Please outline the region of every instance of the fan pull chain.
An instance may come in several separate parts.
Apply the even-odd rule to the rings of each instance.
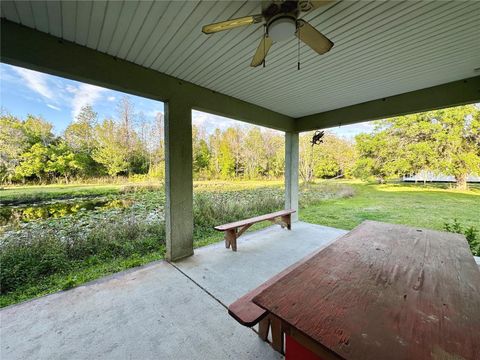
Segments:
[[[297,21],[297,55],[298,59],[297,60],[297,70],[300,70],[300,27]]]
[[[266,30],[266,25],[264,25],[264,30],[263,47],[264,52],[263,63],[263,68],[265,68],[266,55],[265,46],[267,33]]]

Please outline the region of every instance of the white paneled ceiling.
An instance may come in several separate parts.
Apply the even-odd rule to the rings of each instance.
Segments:
[[[301,45],[301,70],[297,70],[297,41],[293,39],[283,43],[274,44],[267,58],[266,67],[251,68],[249,64],[263,33],[261,24],[249,26],[207,36],[200,31],[203,24],[262,12],[260,2],[245,1],[1,1],[1,16],[18,23],[179,78],[246,101],[295,117],[307,115],[479,75],[474,69],[480,68],[480,1],[338,1],[302,16],[335,42],[334,49],[321,57],[305,45]]]

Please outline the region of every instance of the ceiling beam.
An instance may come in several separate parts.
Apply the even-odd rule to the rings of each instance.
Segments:
[[[131,63],[83,46],[78,45],[12,22],[1,18],[1,62],[22,67],[124,92],[156,100],[165,101],[176,98],[180,98],[192,108],[222,116],[284,131],[292,131],[294,127],[294,119],[287,116],[267,109],[211,90],[150,69]]]
[[[443,108],[462,105],[476,102],[480,102],[480,76],[470,78],[423,89],[389,97],[370,101],[346,107],[302,117],[296,119],[296,131],[307,131],[374,120]]]

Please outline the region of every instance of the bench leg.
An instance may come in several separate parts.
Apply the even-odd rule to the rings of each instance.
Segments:
[[[289,215],[285,215],[281,217],[282,222],[286,224],[288,230],[291,230],[291,214],[287,214]]]
[[[281,320],[275,316],[269,315],[270,319],[271,330],[272,338],[272,346],[276,351],[282,353],[280,354],[284,354],[284,334],[282,330],[282,327]]]
[[[227,232],[225,232],[224,237],[225,242],[225,246],[227,249],[230,248],[230,243],[229,236]]]
[[[236,229],[231,229],[233,230],[227,230],[225,233],[225,244],[226,248],[229,248],[231,246],[233,251],[237,251],[237,244],[236,240],[237,238]]]
[[[264,341],[267,341],[268,337],[269,330],[270,324],[269,316],[266,316],[266,317],[259,321],[259,329],[258,334],[260,338]]]
[[[268,337],[269,329],[271,332],[272,340],[271,344],[274,350],[284,355],[284,332],[282,328],[282,323],[280,319],[271,314],[269,314],[259,322],[259,329],[258,334],[260,338],[264,341],[268,341]]]

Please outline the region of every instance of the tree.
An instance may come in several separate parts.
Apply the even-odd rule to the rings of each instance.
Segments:
[[[267,166],[266,161],[266,156],[265,152],[264,141],[261,131],[258,127],[252,127],[248,132],[245,137],[243,153],[244,165],[245,170],[244,174],[246,178],[251,179],[258,177],[261,173],[265,171]]]
[[[211,172],[216,175],[224,179],[227,179],[239,175],[242,170],[241,158],[242,152],[241,143],[242,145],[241,131],[237,128],[229,128],[222,132],[217,128],[209,138],[210,146],[209,145],[211,157],[210,164]]]
[[[138,114],[135,112],[135,108],[129,96],[125,96],[119,100],[118,107],[117,106],[119,125],[119,139],[123,147],[123,150],[125,154],[125,160],[128,164],[126,171],[130,174],[144,174],[148,172],[148,157],[146,154],[146,146],[145,142],[142,142],[141,131],[142,114]],[[140,137],[139,135],[137,129],[140,121]]]
[[[429,113],[432,122],[441,126],[441,131],[435,133],[434,137],[438,145],[438,151],[440,156],[439,167],[440,171],[455,177],[459,189],[467,189],[467,178],[469,174],[480,174],[480,109],[475,105],[467,105],[458,107],[445,109],[434,111]]]
[[[164,176],[165,163],[164,132],[164,119],[162,113],[158,112],[155,117],[147,144],[147,148],[149,152],[151,159],[151,165],[149,171],[151,176],[159,177],[163,178]]]
[[[92,155],[95,161],[103,165],[110,176],[115,176],[123,172],[127,172],[129,164],[127,160],[127,156],[124,145],[124,140],[122,132],[112,119],[106,119],[95,127],[95,131],[97,142],[97,146]]]
[[[68,125],[64,133],[64,139],[75,155],[76,160],[79,166],[78,171],[81,176],[86,177],[93,175],[97,175],[99,166],[93,159],[92,156],[93,152],[96,147],[95,127],[97,124],[98,114],[93,110],[92,106],[87,104],[81,108],[80,112],[76,117],[76,121]]]
[[[24,131],[22,121],[11,115],[2,111],[0,115],[0,183],[11,181],[15,173],[15,168],[19,165],[21,154],[28,148],[27,138]]]
[[[220,129],[216,128],[213,133],[209,138],[209,145],[211,157],[210,164],[211,173],[216,177],[220,174],[220,149],[221,137],[221,133]]]
[[[192,134],[193,156],[193,166],[194,174],[199,174],[204,172],[209,169],[210,165],[210,151],[208,147],[207,141],[205,140],[205,136],[204,132],[200,130],[197,126],[192,126]]]
[[[351,175],[356,159],[356,153],[354,145],[350,142],[327,132],[322,139],[324,142],[317,146],[315,146],[314,173],[317,178],[330,178],[338,176],[347,176]]]
[[[231,145],[226,137],[222,137],[220,141],[218,161],[219,163],[221,178],[226,179],[231,178],[237,174],[237,164],[236,160],[232,151]]]
[[[358,156],[354,171],[355,176],[366,179],[371,176],[375,177],[379,182],[383,182],[388,178],[397,177],[411,173],[415,169],[422,166],[420,163],[415,161],[415,151],[420,150],[421,146],[418,146],[404,130],[403,126],[396,126],[392,123],[396,118],[376,122],[375,130],[369,134],[359,134],[355,139]]]
[[[314,160],[315,150],[310,141],[313,135],[313,131],[300,135],[299,140],[299,174],[302,179],[305,183],[309,183],[313,181],[314,177],[314,170],[313,172],[314,164]]]
[[[20,157],[20,161],[19,165],[15,169],[15,175],[20,178],[27,178],[36,177],[41,182],[44,180],[47,174],[46,169],[47,162],[49,158],[49,152],[48,147],[40,142],[33,145],[30,149],[23,153]]]
[[[225,160],[225,171],[222,170],[222,174],[225,174],[226,169],[230,167],[229,158],[233,159],[233,166],[232,168],[234,176],[239,176],[243,171],[242,161],[243,139],[244,135],[239,127],[232,127],[225,130],[222,135],[222,140],[221,145],[224,152],[225,150],[225,155],[221,157]]]
[[[64,135],[65,140],[72,149],[76,151],[91,154],[95,146],[95,133],[94,129],[97,123],[98,114],[93,109],[91,105],[87,104],[81,108],[80,112],[76,117],[76,121],[67,126]]]
[[[397,117],[383,121],[384,128],[397,143],[396,159],[397,173],[400,175],[432,172],[438,172],[439,153],[436,139],[434,135],[441,131],[441,125],[437,122],[432,120],[428,113],[420,113]]]
[[[136,116],[134,106],[129,96],[125,96],[120,99],[117,107],[118,117],[120,124],[122,142],[126,152],[132,151],[132,130],[134,126],[136,120]]]
[[[312,146],[311,142],[314,132],[308,132],[301,135],[299,141],[300,160],[299,165],[299,172],[304,182],[311,182],[315,178],[330,178],[341,175],[348,175],[352,174],[353,169],[356,159],[356,152],[353,144],[346,140],[340,138],[331,133],[326,132],[322,139],[322,143]]]
[[[354,172],[357,177],[366,178],[373,175],[380,182],[384,182],[385,179],[396,175],[399,167],[397,163],[399,144],[398,138],[391,137],[388,131],[378,128],[373,134],[363,134],[357,135],[355,139],[359,156]]]
[[[264,175],[276,178],[284,174],[285,152],[285,139],[283,134],[276,132],[272,130],[267,129],[262,132],[262,136],[265,161]]]
[[[45,165],[45,172],[55,177],[58,176],[62,176],[68,182],[70,177],[74,175],[77,171],[82,170],[82,166],[84,166],[83,160],[81,155],[74,153],[73,149],[64,141],[61,141],[57,144],[50,144],[48,151],[48,159]]]
[[[29,114],[23,124],[24,132],[27,138],[28,144],[33,145],[39,143],[43,144],[45,146],[49,145],[55,138],[52,132],[53,125],[42,118],[34,116]]]
[[[475,105],[468,105],[397,117],[381,121],[372,134],[362,134],[356,137],[357,147],[360,157],[357,163],[357,175],[373,175],[382,180],[386,177],[429,171],[454,176],[456,180],[458,188],[465,189],[467,185],[467,178],[469,174],[480,173],[480,122],[479,108]]]

